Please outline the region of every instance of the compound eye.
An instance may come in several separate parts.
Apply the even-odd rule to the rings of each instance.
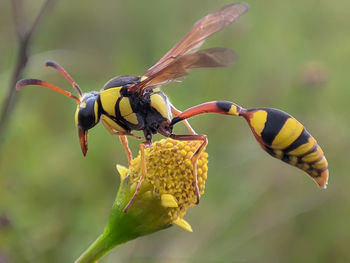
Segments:
[[[78,124],[82,129],[87,130],[93,127],[97,123],[96,118],[97,120],[95,113],[95,107],[97,107],[97,105],[95,97],[91,97],[81,102],[79,106],[78,119]]]

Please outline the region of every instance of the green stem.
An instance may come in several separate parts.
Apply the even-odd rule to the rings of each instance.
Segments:
[[[126,205],[133,195],[133,191],[130,191],[130,185],[128,185],[127,180],[123,180],[121,184],[115,201],[112,207],[107,225],[104,230],[103,234],[98,237],[94,242],[75,262],[78,263],[86,263],[95,262],[108,252],[110,250],[116,246],[141,236],[149,234],[171,226],[170,220],[167,214],[168,210],[160,205],[160,201],[159,198],[151,198],[150,200],[142,197],[142,190],[140,194],[133,204],[129,211],[125,214],[123,211]]]
[[[104,233],[95,240],[87,250],[83,252],[81,256],[74,262],[77,263],[82,263],[95,262],[99,259],[112,248],[108,242],[109,242],[107,237]]]

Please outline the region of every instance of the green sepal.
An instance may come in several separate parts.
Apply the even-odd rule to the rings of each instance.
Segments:
[[[168,215],[168,208],[162,207],[160,197],[155,194],[152,195],[153,198],[143,198],[144,189],[142,189],[127,213],[123,211],[125,207],[133,195],[133,191],[130,191],[131,184],[129,182],[129,176],[122,180],[116,198],[112,207],[108,221],[103,233],[95,241],[76,261],[80,263],[94,262],[100,258],[110,250],[116,246],[141,236],[149,234],[169,227],[172,225]]]

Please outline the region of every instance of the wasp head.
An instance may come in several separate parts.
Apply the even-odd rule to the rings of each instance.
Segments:
[[[98,104],[99,92],[91,92],[90,93],[84,94],[81,98],[81,102],[78,104],[75,115],[75,120],[78,130],[78,132],[81,148],[84,155],[85,156],[87,152],[87,138],[88,130],[95,126],[99,121],[100,117],[100,113]]]
[[[70,82],[72,86],[78,94],[78,96],[73,95],[72,93],[62,89],[50,83],[37,79],[23,79],[17,82],[16,87],[17,91],[21,89],[25,86],[32,85],[36,85],[45,87],[53,90],[75,100],[78,104],[75,116],[76,124],[78,128],[78,131],[81,148],[84,155],[85,156],[87,152],[87,135],[88,130],[95,126],[98,122],[100,117],[100,113],[98,105],[99,92],[92,92],[83,94],[79,86],[72,78],[67,72],[64,68],[57,63],[53,61],[47,61],[45,65],[48,67],[52,67],[58,71]]]

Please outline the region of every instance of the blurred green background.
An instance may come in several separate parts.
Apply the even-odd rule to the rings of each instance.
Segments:
[[[350,0],[263,1],[248,0],[250,11],[235,23],[207,40],[203,48],[219,46],[235,49],[240,57],[236,66],[223,69],[196,69],[180,84],[171,84],[163,89],[176,107],[182,110],[210,100],[229,100],[248,108],[271,107],[282,109],[300,120],[319,142],[325,152],[330,165],[330,177],[328,190],[320,190],[304,172],[274,159],[261,150],[243,119],[212,115],[194,118],[190,123],[197,131],[208,135],[209,173],[206,190],[199,206],[189,211],[186,217],[195,231],[191,233],[175,227],[132,241],[114,250],[100,262],[349,262],[350,223],[349,164],[350,132],[349,112],[350,26]],[[19,95],[18,102],[9,123],[4,143],[0,151],[0,262],[73,262],[103,230],[120,181],[115,169],[117,163],[127,165],[127,159],[118,138],[111,136],[100,124],[89,132],[89,151],[86,158],[82,157],[74,121],[75,102],[46,89],[28,86]],[[155,62],[190,29],[194,22],[207,14],[231,2],[226,0],[128,1],[124,0],[76,1],[61,0],[47,13],[37,31],[32,46],[32,52],[25,76],[49,81],[65,89],[71,89],[65,79],[53,70],[44,67],[45,60],[52,59],[64,66],[85,91],[99,90],[107,80],[117,75],[133,74],[140,75]],[[0,1],[0,98],[3,98],[15,60],[16,43],[10,1]],[[26,18],[29,22],[40,8],[42,1],[24,1]],[[139,141],[131,139],[132,150],[136,155]],[[187,132],[181,123],[175,132]]]

